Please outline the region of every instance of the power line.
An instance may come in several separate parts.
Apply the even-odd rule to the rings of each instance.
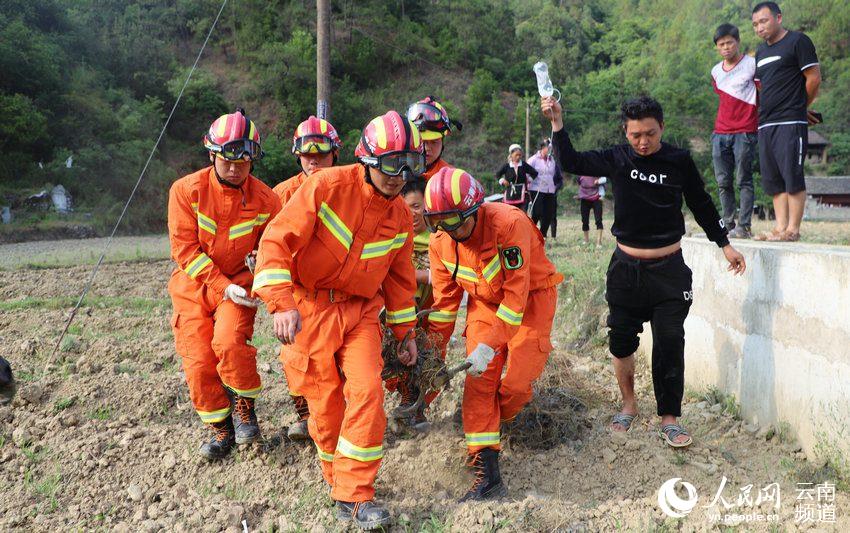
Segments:
[[[210,28],[187,77],[163,126],[158,136],[143,168],[121,212],[105,245],[101,255],[93,270],[87,283],[76,304],[72,310],[52,352],[45,365],[44,374],[52,362],[68,330],[91,287],[99,269],[105,258],[106,254],[134,196],[137,191],[162,138],[169,124],[198,64],[202,54],[213,32],[228,1],[224,0]]]

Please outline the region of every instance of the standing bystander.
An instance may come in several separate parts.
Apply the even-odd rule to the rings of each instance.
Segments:
[[[712,153],[715,176],[718,184],[723,219],[731,238],[750,238],[754,198],[752,167],[753,158],[756,151],[758,119],[757,112],[757,91],[754,79],[756,67],[755,59],[741,52],[739,29],[731,24],[721,24],[714,34],[714,43],[722,59],[711,70],[713,89],[719,96],[719,102],[712,139]],[[735,222],[736,199],[735,195],[735,182],[740,190],[740,206],[737,226]]]
[[[806,198],[803,163],[807,149],[808,126],[821,122],[820,115],[809,109],[817,94],[821,80],[821,75],[816,50],[810,38],[805,33],[783,29],[781,9],[775,2],[762,2],[755,6],[752,13],[752,21],[755,33],[765,41],[758,49],[756,55],[756,81],[760,88],[758,139],[761,175],[764,191],[772,196],[775,215],[775,226],[770,232],[757,236],[756,240],[779,241],[798,241],[800,236],[800,229]]]

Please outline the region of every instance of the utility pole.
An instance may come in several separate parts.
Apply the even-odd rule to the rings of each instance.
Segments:
[[[525,99],[526,107],[525,134],[525,157],[528,158],[530,153],[530,101],[526,95]]]
[[[330,121],[330,95],[331,91],[330,74],[330,21],[331,17],[330,0],[317,0],[317,117]]]

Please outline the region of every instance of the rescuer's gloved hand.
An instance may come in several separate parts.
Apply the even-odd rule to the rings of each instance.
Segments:
[[[495,350],[489,346],[481,343],[479,343],[477,347],[470,353],[466,360],[472,365],[466,370],[467,374],[474,377],[477,377],[484,373],[488,366],[495,356]]]

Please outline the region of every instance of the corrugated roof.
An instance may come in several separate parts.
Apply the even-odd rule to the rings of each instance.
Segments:
[[[822,135],[816,131],[815,131],[810,128],[808,131],[808,143],[811,147],[811,145],[830,145],[829,141]]]
[[[846,194],[850,194],[850,176],[834,176],[830,177],[806,177],[806,190],[808,194],[813,195]]]

